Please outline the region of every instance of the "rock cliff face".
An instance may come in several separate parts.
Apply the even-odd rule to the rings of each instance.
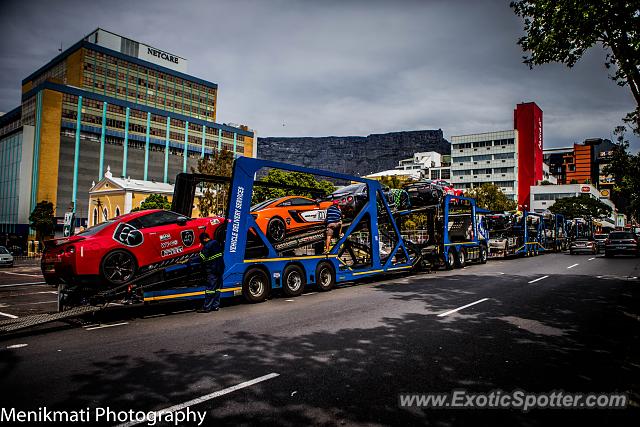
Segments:
[[[396,132],[383,134],[373,134],[366,137],[352,136],[339,137],[335,136],[321,137],[272,137],[258,138],[257,147],[257,154],[258,158],[276,161],[360,176],[395,168],[400,160],[412,157],[415,152],[433,151],[443,154],[450,154],[450,143],[443,138],[442,130],[419,130],[417,131]]]

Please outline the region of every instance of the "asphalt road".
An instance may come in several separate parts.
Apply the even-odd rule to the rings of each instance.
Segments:
[[[218,314],[174,313],[179,306],[169,305],[160,310],[115,315],[105,323],[18,336],[0,341],[0,383],[3,408],[32,409],[40,407],[77,409],[109,406],[112,410],[158,410],[209,395],[190,409],[207,411],[206,425],[469,425],[592,425],[635,425],[640,417],[640,260],[633,258],[614,258],[551,254],[537,257],[492,262],[449,272],[390,278],[382,282],[343,287],[328,293],[309,292],[295,299],[276,298],[262,304],[227,303]],[[630,396],[629,408],[622,410],[580,409],[534,409],[526,413],[513,409],[470,410],[399,408],[398,393],[449,392],[458,388],[476,392],[520,389],[536,393],[558,390],[578,392],[625,392]],[[231,392],[226,389],[256,378],[262,381]],[[216,397],[209,394],[223,390],[228,393]]]
[[[39,262],[34,260],[16,262],[15,267],[9,268],[4,267],[0,269],[0,321],[15,316],[22,317],[28,315],[56,311],[57,309],[57,290],[45,284],[40,268]]]

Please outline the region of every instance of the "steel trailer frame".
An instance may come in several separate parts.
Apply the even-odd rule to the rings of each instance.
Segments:
[[[477,208],[475,199],[462,196],[445,195],[442,205],[442,219],[443,229],[437,231],[441,231],[442,240],[434,243],[436,248],[434,253],[428,255],[429,261],[433,264],[442,263],[446,269],[450,269],[463,267],[469,261],[478,261],[482,263],[486,263],[488,259],[488,230],[485,230],[485,234],[481,239],[478,223],[478,214],[489,212]],[[453,201],[455,207],[460,207],[463,202],[468,202],[471,209],[470,216],[471,220],[472,238],[459,242],[452,242],[448,224],[451,213],[450,208]],[[430,234],[435,235],[435,228],[432,223],[433,230],[430,230]]]
[[[523,215],[524,245],[516,249],[515,254],[517,255],[532,256],[536,256],[541,252],[543,253],[548,250],[543,244],[543,240],[545,239],[544,215],[537,213],[524,210]],[[538,224],[536,228],[537,234],[535,240],[531,240],[529,234],[529,229],[527,225],[527,219],[530,215],[539,218]]]
[[[385,273],[411,270],[416,264],[418,254],[411,254],[402,238],[399,228],[390,209],[379,182],[355,176],[248,157],[241,157],[235,160],[230,184],[226,234],[223,259],[225,265],[221,290],[221,297],[242,296],[252,302],[263,302],[272,290],[283,289],[282,277],[290,268],[301,269],[303,273],[301,277],[303,291],[306,284],[317,284],[320,272],[324,278],[327,272],[332,273],[332,284],[327,288],[321,286],[319,290],[329,290],[333,285]],[[366,183],[368,188],[368,200],[327,254],[302,256],[280,256],[249,213],[254,186],[261,184],[255,178],[260,169],[270,168],[302,173],[342,180]],[[371,261],[367,267],[349,268],[339,258],[339,253],[358,225],[369,217]],[[383,262],[380,252],[377,203],[378,195],[398,240],[390,253]],[[202,298],[204,287],[145,292],[145,300],[185,298]],[[247,237],[250,230],[259,237],[267,251],[266,256],[246,259]],[[174,209],[191,210],[194,195],[174,194]],[[191,191],[195,191],[199,179],[205,179],[204,174],[194,177],[182,176]],[[397,254],[404,262],[393,262]],[[256,291],[258,285],[266,289],[260,292]],[[181,191],[176,184],[175,192]]]

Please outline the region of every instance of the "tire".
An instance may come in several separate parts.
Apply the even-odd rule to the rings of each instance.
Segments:
[[[455,266],[456,260],[457,258],[455,250],[451,250],[450,249],[444,259],[444,265],[446,270],[452,270]]]
[[[225,242],[226,238],[226,234],[227,224],[223,223],[216,228],[213,238],[218,242],[222,244]]]
[[[286,226],[284,221],[279,217],[273,217],[269,222],[267,226],[267,231],[266,235],[269,240],[273,242],[280,242],[285,239],[286,231]]]
[[[455,260],[455,264],[456,268],[462,268],[466,266],[466,261],[467,257],[466,256],[466,252],[464,248],[461,248],[457,253],[457,255]]]
[[[336,280],[334,267],[331,263],[327,262],[321,262],[317,265],[315,274],[316,282],[316,286],[318,290],[323,292],[330,291],[335,285],[335,280]]]
[[[265,301],[268,295],[270,286],[269,277],[265,271],[260,268],[255,268],[255,267],[248,270],[245,274],[243,281],[242,290],[244,298],[251,303],[259,303]]]
[[[487,262],[487,250],[485,246],[483,245],[481,245],[479,250],[480,250],[479,256],[479,260],[481,264],[486,264]]]
[[[102,259],[100,271],[103,281],[110,286],[117,286],[125,284],[132,280],[135,276],[137,269],[137,265],[135,257],[129,252],[125,250],[116,250],[109,253]]]
[[[305,289],[306,281],[306,276],[304,270],[299,265],[291,264],[286,267],[282,275],[282,288],[285,295],[291,297],[295,297],[301,295]]]

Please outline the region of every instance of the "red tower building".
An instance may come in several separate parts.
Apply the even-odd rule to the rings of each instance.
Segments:
[[[514,128],[517,132],[518,136],[517,142],[518,162],[518,208],[529,210],[530,190],[530,186],[535,185],[543,179],[543,111],[533,102],[518,104],[514,112]]]

